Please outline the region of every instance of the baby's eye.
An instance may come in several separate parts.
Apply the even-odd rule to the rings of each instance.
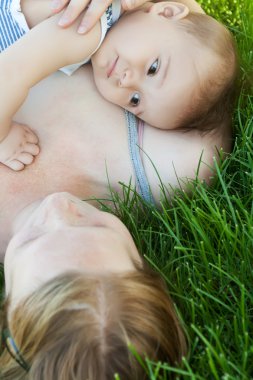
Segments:
[[[130,102],[129,102],[131,106],[135,107],[139,105],[140,101],[140,95],[138,93],[134,93],[130,100]]]
[[[149,69],[148,70],[147,75],[151,76],[156,74],[158,70],[159,64],[159,62],[157,58],[151,65]]]

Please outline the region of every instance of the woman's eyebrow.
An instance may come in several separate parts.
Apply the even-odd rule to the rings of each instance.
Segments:
[[[42,233],[42,234],[35,236],[30,239],[25,241],[20,245],[19,244],[18,249],[22,249],[23,247],[28,245],[32,243],[34,241],[41,238],[45,233]]]

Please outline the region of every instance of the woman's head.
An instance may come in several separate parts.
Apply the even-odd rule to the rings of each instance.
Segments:
[[[95,80],[98,89],[106,99],[132,112],[148,123],[159,128],[172,129],[194,125],[193,121],[200,117],[218,103],[222,103],[226,92],[233,86],[236,70],[236,54],[232,37],[226,28],[211,17],[201,13],[193,13],[183,4],[175,2],[164,1],[153,4],[147,2],[141,8],[123,16],[113,27],[106,37],[101,47],[92,58]],[[205,129],[205,122],[204,118],[200,128]]]
[[[144,268],[137,268],[133,271],[112,275],[89,276],[79,272],[65,273],[47,282],[18,304],[12,312],[8,323],[11,334],[25,361],[30,366],[29,375],[5,350],[1,358],[1,366],[4,379],[29,379],[65,380],[76,379],[105,380],[113,379],[115,372],[119,374],[121,379],[137,380],[147,378],[144,370],[134,355],[133,350],[144,360],[146,356],[152,360],[166,361],[172,364],[180,363],[182,356],[185,352],[185,344],[184,337],[171,301],[160,278],[157,274],[152,273]]]
[[[6,292],[10,300],[10,307],[13,308],[20,300],[28,295],[43,283],[69,270],[77,270],[85,274],[119,273],[129,271],[134,269],[135,262],[140,262],[140,257],[129,231],[119,219],[111,214],[101,211],[87,203],[67,193],[56,193],[48,196],[43,200],[27,206],[18,216],[14,224],[13,236],[7,248],[4,265],[5,269],[5,276]]]
[[[185,341],[171,301],[160,278],[145,267],[127,229],[116,217],[98,210],[92,206],[66,193],[57,193],[49,196],[41,202],[35,203],[24,209],[16,219],[13,231],[14,235],[7,249],[5,262],[6,290],[7,296],[4,309],[3,321],[8,327],[11,335],[24,360],[30,368],[29,374],[19,365],[5,349],[1,357],[1,368],[4,379],[80,379],[86,378],[97,380],[111,379],[116,371],[124,379],[145,379],[145,373],[131,352],[130,345],[141,357],[178,363],[185,352]]]

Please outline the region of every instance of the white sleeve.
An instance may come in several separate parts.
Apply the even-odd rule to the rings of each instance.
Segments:
[[[121,0],[114,0],[112,4],[112,18],[113,24],[120,18],[121,10]]]

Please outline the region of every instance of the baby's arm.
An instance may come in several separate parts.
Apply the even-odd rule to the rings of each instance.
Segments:
[[[72,26],[66,29],[62,29],[57,26],[57,20],[60,16],[56,15],[42,22],[36,26],[14,44],[0,54],[0,102],[1,106],[0,115],[0,139],[1,141],[8,131],[13,116],[25,100],[30,88],[44,78],[60,68],[67,65],[81,61],[93,53],[99,43],[100,37],[100,25],[98,22],[91,32],[83,36],[78,35],[75,31],[76,25],[78,21]]]
[[[31,87],[44,78],[53,72],[62,67],[73,63],[82,61],[93,53],[100,41],[100,23],[97,23],[90,33],[82,37],[76,33],[76,26],[81,21],[79,20],[71,27],[67,29],[61,29],[57,25],[58,14],[42,22],[35,27],[13,45],[0,54],[0,102],[1,106],[0,113],[0,142],[2,142],[0,148],[7,144],[2,145],[10,129],[12,118],[24,101]]]

